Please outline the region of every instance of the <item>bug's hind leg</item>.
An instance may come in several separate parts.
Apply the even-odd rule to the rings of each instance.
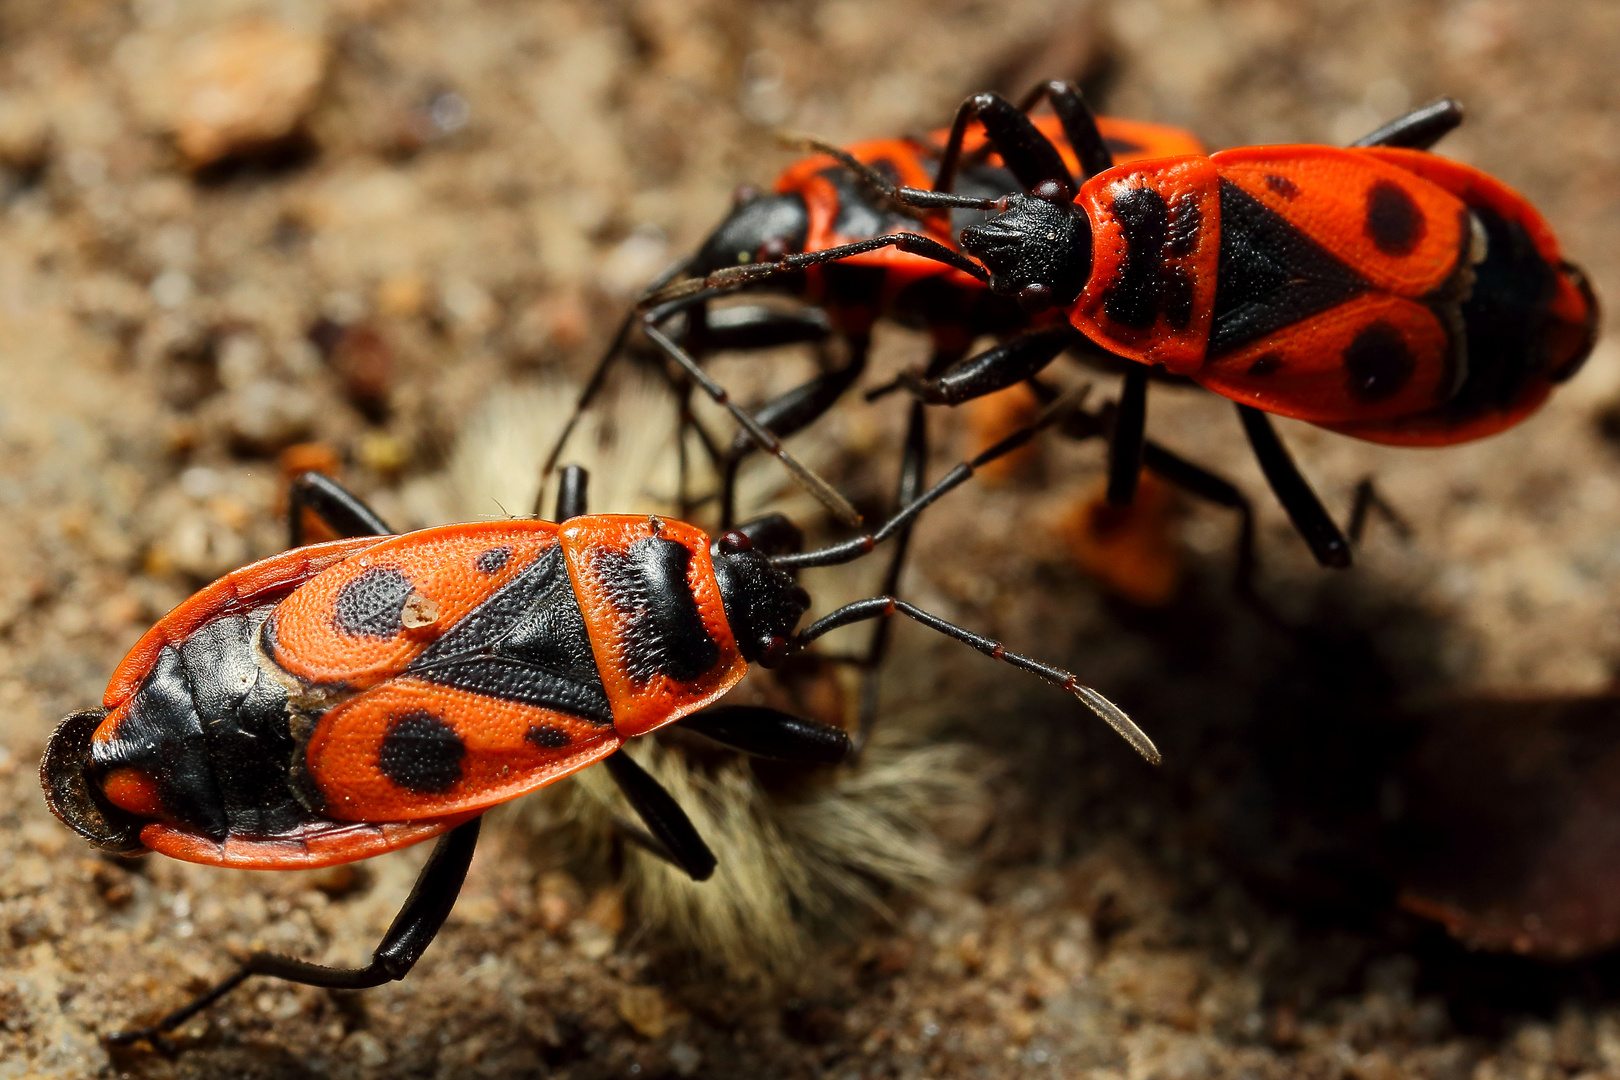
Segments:
[[[822,373],[766,403],[754,413],[755,421],[778,438],[788,437],[804,429],[829,411],[866,370],[870,340],[864,336],[848,338],[848,357],[843,366]],[[720,521],[722,530],[730,528],[735,521],[736,505],[736,486],[742,462],[757,449],[756,442],[745,433],[738,433],[722,462],[721,507]]]
[[[1368,519],[1372,512],[1376,512],[1403,541],[1413,536],[1413,528],[1384,497],[1378,490],[1372,477],[1368,476],[1359,481],[1356,487],[1351,511],[1345,531],[1351,545],[1360,546]]]
[[[1391,121],[1365,136],[1351,143],[1350,147],[1394,147],[1427,150],[1462,123],[1464,115],[1461,105],[1452,99],[1443,98],[1438,101],[1410,112]]]
[[[870,740],[879,715],[882,665],[892,641],[893,618],[883,617],[875,622],[865,655],[860,660],[861,690],[853,752],[858,755]],[[896,511],[909,504],[922,492],[929,451],[926,409],[920,401],[911,404],[895,501]],[[886,569],[881,591],[885,595],[895,595],[908,553],[913,525],[908,524],[895,538],[895,546]],[[946,366],[950,359],[936,356],[930,370]]]
[[[589,477],[587,470],[577,465],[568,465],[561,472],[556,503],[556,523],[561,523],[586,514]]]
[[[712,875],[717,863],[715,857],[679,804],[659,783],[626,753],[621,749],[603,759],[610,775],[647,828],[649,834],[643,835],[633,828],[624,830],[628,836],[650,851],[681,869],[695,881],[705,881]]]
[[[371,535],[386,536],[395,533],[368,505],[341,485],[323,474],[311,471],[298,475],[290,485],[288,511],[289,548],[306,544],[304,512],[311,512],[341,539]]]
[[[1248,438],[1267,480],[1299,533],[1308,545],[1319,564],[1326,567],[1343,568],[1350,566],[1352,561],[1350,544],[1325,509],[1319,498],[1299,471],[1271,423],[1267,414],[1250,406],[1238,405],[1238,411]]]
[[[1108,470],[1107,501],[1114,506],[1128,506],[1133,503],[1144,456],[1148,369],[1141,365],[1134,365],[1126,371],[1108,445]]]
[[[144,1040],[163,1050],[171,1048],[165,1035],[219,1000],[251,976],[263,975],[320,988],[357,990],[404,978],[439,932],[456,901],[477,844],[481,819],[475,818],[452,829],[441,838],[418,877],[411,894],[374,951],[370,964],[359,968],[335,968],[265,952],[255,952],[232,975],[152,1025],[108,1035],[105,1041],[113,1045],[127,1045]]]
[[[936,172],[934,191],[951,192],[961,157],[962,144],[968,124],[977,120],[984,128],[986,137],[1021,184],[1029,191],[1045,180],[1060,182],[1072,194],[1079,189],[1057,149],[1018,106],[993,93],[981,93],[968,98],[958,109]]]
[[[809,764],[837,765],[848,759],[852,742],[842,729],[764,706],[738,705],[716,707],[692,715],[678,722],[682,727],[696,732],[722,745],[752,757]]]

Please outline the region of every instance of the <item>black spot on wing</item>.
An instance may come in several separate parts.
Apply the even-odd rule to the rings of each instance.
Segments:
[[[1277,354],[1269,353],[1261,356],[1252,361],[1247,370],[1248,376],[1263,377],[1273,374],[1282,367],[1282,360]]]
[[[1220,180],[1221,232],[1213,326],[1208,351],[1212,358],[1338,305],[1368,290],[1367,282],[1311,238],[1230,181]]]
[[[634,541],[625,552],[601,551],[593,559],[593,571],[598,574],[615,609],[625,618],[623,653],[630,678],[643,682],[658,674],[682,681],[693,679],[713,668],[719,659],[719,650],[703,623],[687,578],[690,553],[684,545],[658,537]]]
[[[1111,319],[1133,329],[1146,329],[1154,325],[1162,314],[1173,330],[1185,330],[1190,326],[1195,304],[1196,291],[1194,279],[1185,267],[1170,264],[1169,260],[1191,254],[1196,249],[1202,224],[1197,194],[1183,193],[1170,207],[1153,188],[1137,187],[1117,195],[1112,203],[1128,242],[1126,265],[1118,280],[1104,293],[1104,311]]]
[[[1290,199],[1296,198],[1300,193],[1298,186],[1289,178],[1276,174],[1265,174],[1265,180],[1268,188],[1275,193],[1285,198]]]
[[[1389,180],[1379,180],[1369,188],[1366,199],[1365,232],[1379,250],[1389,255],[1398,256],[1410,254],[1426,231],[1426,225],[1422,212],[1403,188]]]
[[[397,715],[390,720],[379,745],[378,768],[389,780],[409,791],[425,794],[441,794],[453,787],[461,776],[466,747],[453,727],[440,717],[426,710],[416,709]]]
[[[1380,321],[1372,323],[1361,331],[1345,349],[1342,356],[1348,391],[1355,400],[1370,403],[1384,400],[1398,393],[1410,380],[1416,369],[1416,361],[1399,332],[1388,324]]]
[[[402,633],[401,611],[415,588],[409,579],[398,567],[370,567],[343,586],[336,597],[332,616],[334,625],[341,633],[353,637],[390,638]]]
[[[475,560],[475,568],[483,573],[493,575],[503,568],[509,560],[512,552],[511,548],[507,546],[500,546],[485,550],[478,555]]]
[[[538,748],[545,749],[559,749],[569,746],[572,742],[571,736],[561,728],[552,725],[542,724],[535,724],[529,728],[525,735],[525,740]]]
[[[612,717],[579,606],[565,567],[561,547],[554,545],[450,629],[412,662],[406,670],[433,682],[492,697],[555,710],[601,724],[611,723]]]

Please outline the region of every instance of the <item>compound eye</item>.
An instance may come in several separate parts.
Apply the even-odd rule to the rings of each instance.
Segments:
[[[767,668],[772,668],[778,665],[787,658],[791,650],[789,642],[781,636],[772,636],[769,641],[760,659],[761,665]]]
[[[1037,314],[1051,308],[1054,302],[1052,289],[1047,285],[1039,283],[1032,283],[1021,288],[1016,296],[1021,309],[1030,314]]]
[[[775,262],[790,253],[787,241],[779,237],[773,237],[763,242],[755,253],[755,262]]]
[[[748,535],[738,530],[730,530],[721,536],[719,540],[719,550],[724,555],[735,555],[753,550],[753,543]]]
[[[1050,179],[1039,182],[1030,193],[1037,198],[1053,203],[1061,204],[1071,202],[1073,197],[1068,185],[1056,180]]]

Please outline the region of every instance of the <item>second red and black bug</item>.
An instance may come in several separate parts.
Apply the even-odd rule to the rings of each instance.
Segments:
[[[1104,168],[1078,184],[1062,155],[1020,110],[991,93],[963,104],[932,190],[885,186],[894,202],[941,213],[971,208],[996,215],[960,231],[958,252],[924,233],[894,233],[830,249],[714,271],[703,280],[668,287],[652,301],[675,305],[888,246],[935,260],[981,280],[1031,313],[1060,312],[1064,319],[938,371],[918,371],[906,383],[924,401],[953,405],[1032,378],[1064,350],[1129,363],[1111,439],[1110,499],[1129,503],[1143,462],[1147,379],[1151,370],[1191,380],[1237,402],[1246,434],[1274,490],[1320,563],[1348,566],[1350,546],[1298,471],[1269,422],[1269,412],[1306,420],[1361,439],[1397,445],[1446,445],[1487,436],[1520,422],[1581,366],[1595,340],[1599,309],[1584,274],[1565,258],[1548,224],[1523,197],[1484,173],[1426,152],[1462,118],[1449,100],[1405,116],[1346,149],[1294,144],[1167,157]],[[964,131],[976,119],[1027,190],[992,200],[950,193]],[[1070,127],[1096,126],[1077,96],[1062,100]],[[890,182],[868,169],[865,182],[881,188]]]

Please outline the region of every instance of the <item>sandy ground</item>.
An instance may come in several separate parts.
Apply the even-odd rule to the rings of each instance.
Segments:
[[[1058,696],[917,631],[904,630],[885,687],[897,739],[960,748],[932,779],[914,887],[885,893],[886,915],[834,902],[773,981],[692,950],[605,855],[560,851],[543,826],[558,804],[496,814],[453,920],[409,980],[357,996],[255,983],[183,1033],[183,1055],[104,1051],[96,1036],[159,1013],[228,970],[230,952],[261,945],[343,963],[365,954],[397,907],[424,852],[387,856],[356,873],[251,873],[99,858],[43,809],[33,766],[56,718],[97,701],[109,671],[143,629],[202,582],[280,545],[281,451],[314,440],[334,452],[343,477],[401,527],[524,509],[467,486],[468,427],[497,401],[583,376],[630,294],[720,218],[736,183],[766,183],[790,158],[771,138],[782,127],[845,140],[939,126],[966,92],[1076,76],[1111,113],[1189,126],[1212,146],[1291,140],[1345,142],[1408,107],[1447,93],[1466,102],[1470,121],[1443,148],[1526,191],[1606,296],[1620,296],[1620,118],[1612,76],[1620,9],[1603,3],[1122,0],[1113,3],[661,0],[501,3],[10,0],[0,11],[0,742],[0,1076],[1123,1077],[1551,1077],[1620,1072],[1620,978],[1611,954],[1542,960],[1472,951],[1396,904],[1404,889],[1578,929],[1572,954],[1620,940],[1606,916],[1617,815],[1610,688],[1620,656],[1614,601],[1620,574],[1620,356],[1608,343],[1534,420],[1493,441],[1444,451],[1385,450],[1291,423],[1281,427],[1330,505],[1345,508],[1356,480],[1374,473],[1413,535],[1375,523],[1353,572],[1318,572],[1267,496],[1225,403],[1186,389],[1156,394],[1153,435],[1242,483],[1261,507],[1262,592],[1283,617],[1282,628],[1236,605],[1227,584],[1233,522],[1191,505],[1173,521],[1187,580],[1169,607],[1144,611],[1109,595],[1068,560],[1055,525],[1098,481],[1097,447],[1052,445],[1022,482],[968,489],[920,529],[908,597],[1074,668],[1127,706],[1160,742],[1167,765],[1152,771]],[[896,414],[851,405],[802,443],[871,506],[889,481]],[[718,365],[747,396],[789,382],[804,362]],[[897,330],[879,339],[878,374],[915,360],[921,341]],[[869,579],[812,578],[821,611]],[[967,445],[943,419],[939,469]]]

